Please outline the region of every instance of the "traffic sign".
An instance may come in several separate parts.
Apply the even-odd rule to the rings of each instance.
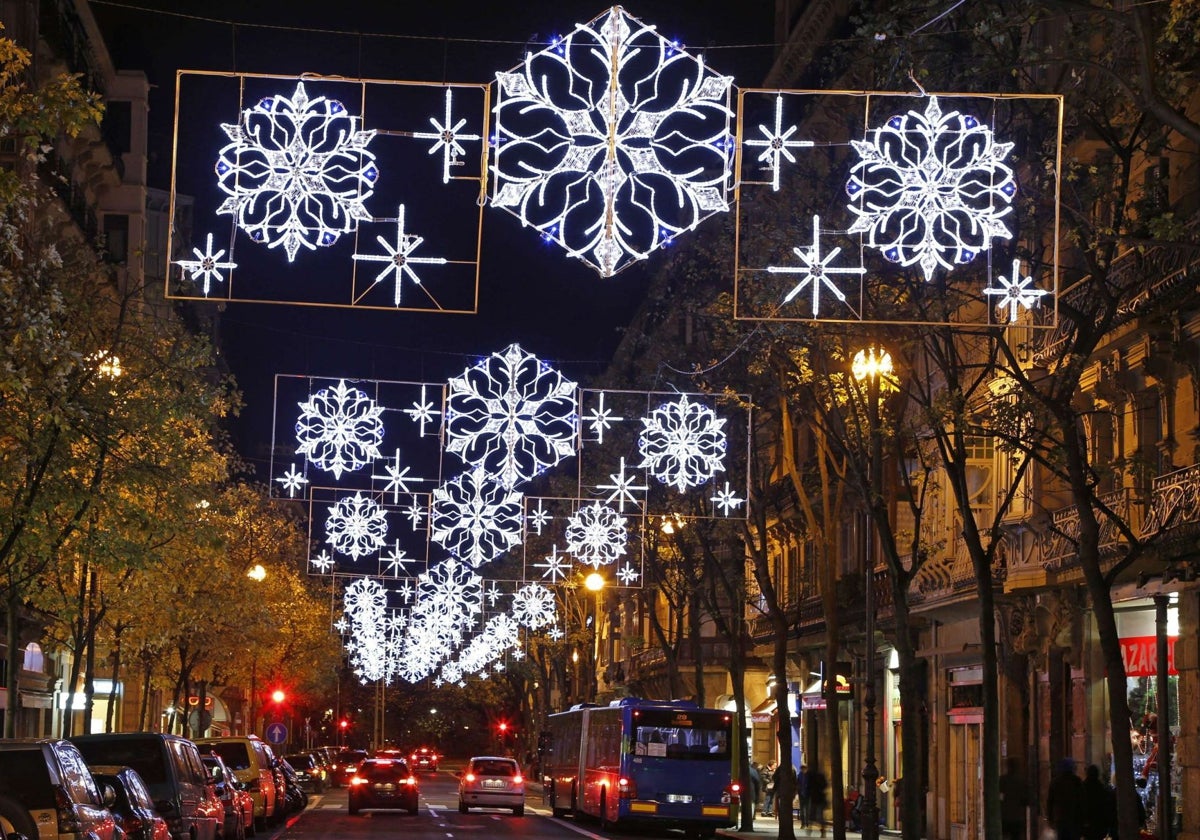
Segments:
[[[278,745],[286,743],[288,739],[288,730],[286,725],[281,722],[275,722],[270,724],[266,727],[265,734],[266,739],[270,744]]]

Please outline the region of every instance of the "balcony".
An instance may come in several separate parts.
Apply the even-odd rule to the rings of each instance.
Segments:
[[[1181,542],[1193,543],[1200,534],[1200,465],[1194,465],[1156,478],[1153,483],[1150,502],[1139,532],[1140,537],[1145,540],[1152,540],[1168,554]]]
[[[1077,556],[1080,528],[1077,508],[1072,506],[1054,513],[1052,529],[1040,536],[1042,565],[1049,571],[1060,572],[1074,565]],[[1117,525],[1117,521],[1124,521],[1132,530],[1137,531],[1136,517],[1140,516],[1140,509],[1132,503],[1129,489],[1122,489],[1100,496],[1101,503],[1113,512],[1116,519],[1099,514],[1099,548],[1101,559],[1111,558],[1120,553],[1125,542]]]

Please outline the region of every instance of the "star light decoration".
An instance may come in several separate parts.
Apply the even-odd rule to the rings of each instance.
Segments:
[[[393,293],[393,306],[401,307],[403,282],[406,277],[416,286],[423,284],[413,265],[446,265],[447,259],[443,257],[414,256],[414,252],[424,241],[423,237],[407,233],[405,227],[405,206],[400,204],[396,221],[397,228],[394,246],[381,236],[376,236],[376,241],[385,252],[381,254],[353,254],[353,260],[359,261],[385,263],[385,267],[374,278],[372,286],[379,284],[392,275],[395,283]]]
[[[1010,278],[1001,275],[997,275],[998,288],[988,288],[983,291],[985,295],[998,297],[996,304],[998,312],[1003,314],[1004,308],[1008,308],[1008,319],[1010,323],[1017,323],[1019,307],[1029,310],[1039,305],[1041,297],[1049,293],[1047,290],[1038,289],[1031,286],[1035,281],[1032,276],[1022,276],[1019,259],[1014,258]]]
[[[827,288],[838,301],[846,303],[846,296],[834,283],[829,275],[862,275],[866,273],[865,267],[837,267],[830,264],[840,254],[841,248],[836,247],[826,255],[822,257],[820,246],[820,217],[813,215],[813,237],[811,246],[793,248],[793,253],[800,259],[802,266],[798,267],[776,266],[768,266],[767,271],[773,274],[798,274],[802,279],[783,297],[783,303],[790,303],[806,286],[810,287],[812,315],[815,319],[819,314],[820,295],[823,288]]]
[[[465,148],[461,145],[460,140],[481,140],[480,135],[460,133],[467,120],[463,118],[452,124],[452,89],[447,88],[445,92],[445,108],[441,124],[432,116],[429,120],[435,132],[414,132],[412,136],[419,139],[431,139],[436,141],[429,150],[430,156],[441,150],[443,159],[443,183],[449,183],[451,177],[450,173],[453,166],[458,165],[458,158],[465,153]]]
[[[321,96],[310,99],[302,81],[290,97],[281,95],[267,96],[241,113],[239,123],[221,125],[230,142],[221,149],[215,168],[220,189],[228,196],[215,212],[234,216],[237,225],[254,240],[271,248],[282,247],[291,263],[302,247],[309,250],[333,245],[341,235],[354,231],[358,223],[372,219],[364,203],[370,197],[379,174],[373,153],[366,148],[376,132],[360,128],[360,118],[350,115],[341,102]]]
[[[230,270],[236,268],[237,264],[231,261],[220,260],[226,254],[226,250],[213,251],[213,234],[209,232],[207,236],[205,252],[201,252],[199,248],[192,247],[196,260],[179,260],[174,262],[185,270],[193,282],[202,281],[202,293],[205,298],[209,296],[212,282],[220,283],[224,281],[221,270]]]
[[[606,277],[664,246],[714,213],[727,211],[734,142],[729,128],[733,114],[729,104],[732,77],[714,74],[705,64],[617,6],[540,51],[528,54],[522,66],[498,74],[492,160],[493,206],[504,209]]]
[[[577,385],[515,343],[501,353],[495,353],[450,381],[446,412],[446,451],[457,455],[474,468],[486,470],[503,488],[510,489],[575,454]]]
[[[295,427],[298,443],[296,454],[305,456],[308,462],[321,469],[332,473],[339,480],[343,472],[356,471],[380,456],[379,446],[383,438],[382,408],[364,392],[348,386],[343,379],[332,389],[321,389],[300,405],[301,413]]]
[[[302,491],[303,487],[309,483],[307,479],[301,472],[297,471],[294,463],[292,463],[282,476],[274,480],[280,483],[284,491],[288,494],[289,498],[294,498],[297,492]]]
[[[777,192],[780,187],[780,177],[782,158],[786,158],[791,164],[797,161],[788,148],[796,148],[811,147],[815,144],[811,141],[790,139],[799,127],[792,125],[785,130],[782,126],[783,97],[780,93],[776,98],[774,128],[770,129],[761,124],[757,128],[764,135],[764,139],[743,140],[745,146],[766,147],[756,160],[767,163],[767,168],[772,174],[772,189]]]
[[[706,482],[724,469],[723,460],[728,445],[724,426],[727,420],[718,417],[712,408],[690,400],[684,393],[679,399],[667,403],[651,412],[650,416],[642,419],[643,428],[639,437],[638,446],[643,461],[638,466],[648,469],[661,483],[673,486],[680,493]]]
[[[1016,186],[1011,168],[1004,161],[1015,144],[994,142],[992,130],[972,116],[953,111],[943,113],[936,96],[931,96],[923,114],[912,110],[890,118],[884,126],[869,132],[869,139],[851,142],[861,158],[852,169],[846,189],[851,199],[849,209],[856,217],[848,232],[866,234],[866,244],[881,251],[885,259],[903,266],[918,264],[928,282],[939,266],[949,271],[991,247],[992,239],[1012,237],[1002,218],[1009,213]]]

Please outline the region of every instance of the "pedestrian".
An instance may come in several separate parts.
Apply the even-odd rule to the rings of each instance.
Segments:
[[[802,828],[807,828],[809,820],[808,810],[809,806],[808,785],[809,779],[806,765],[802,763],[799,771],[797,775],[796,792],[799,804],[799,814]]]
[[[1085,778],[1081,787],[1081,832],[1084,840],[1098,840],[1115,833],[1115,797],[1109,787],[1100,779],[1100,768],[1093,764],[1086,767]]]
[[[760,799],[762,791],[762,778],[757,763],[751,762],[749,766],[749,776],[753,807],[752,813],[757,813],[760,806]]]
[[[1010,756],[1006,762],[1006,770],[999,779],[1001,806],[1001,817],[1002,837],[1006,840],[1019,840],[1025,836],[1026,811],[1028,803],[1028,791],[1026,783],[1020,772],[1018,760]]]
[[[1058,840],[1080,840],[1081,832],[1082,782],[1076,773],[1074,760],[1070,757],[1059,760],[1056,775],[1049,785],[1047,800],[1047,811],[1050,823],[1056,832]]]
[[[807,787],[809,811],[809,823],[819,825],[821,838],[825,836],[826,831],[824,811],[827,805],[827,779],[819,767],[815,767],[808,771]]]
[[[773,761],[768,763],[762,774],[765,793],[765,797],[762,812],[762,816],[773,816],[774,801],[775,795],[775,775],[777,764]]]

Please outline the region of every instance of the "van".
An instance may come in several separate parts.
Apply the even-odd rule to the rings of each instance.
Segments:
[[[157,811],[166,820],[173,840],[215,840],[222,831],[224,820],[223,804],[212,794],[209,777],[201,761],[198,748],[192,741],[177,735],[141,732],[73,736],[69,739],[79,750],[89,765],[120,765],[132,767],[143,779],[152,797]]]
[[[200,739],[196,742],[202,751],[217,753],[254,798],[254,822],[256,830],[265,829],[268,822],[273,822],[283,814],[282,797],[278,790],[272,769],[275,763],[275,757],[269,746],[255,735]]]
[[[0,837],[22,836],[30,840],[114,840],[117,833],[115,817],[104,805],[102,794],[78,750],[66,741],[54,739],[0,739]]]

